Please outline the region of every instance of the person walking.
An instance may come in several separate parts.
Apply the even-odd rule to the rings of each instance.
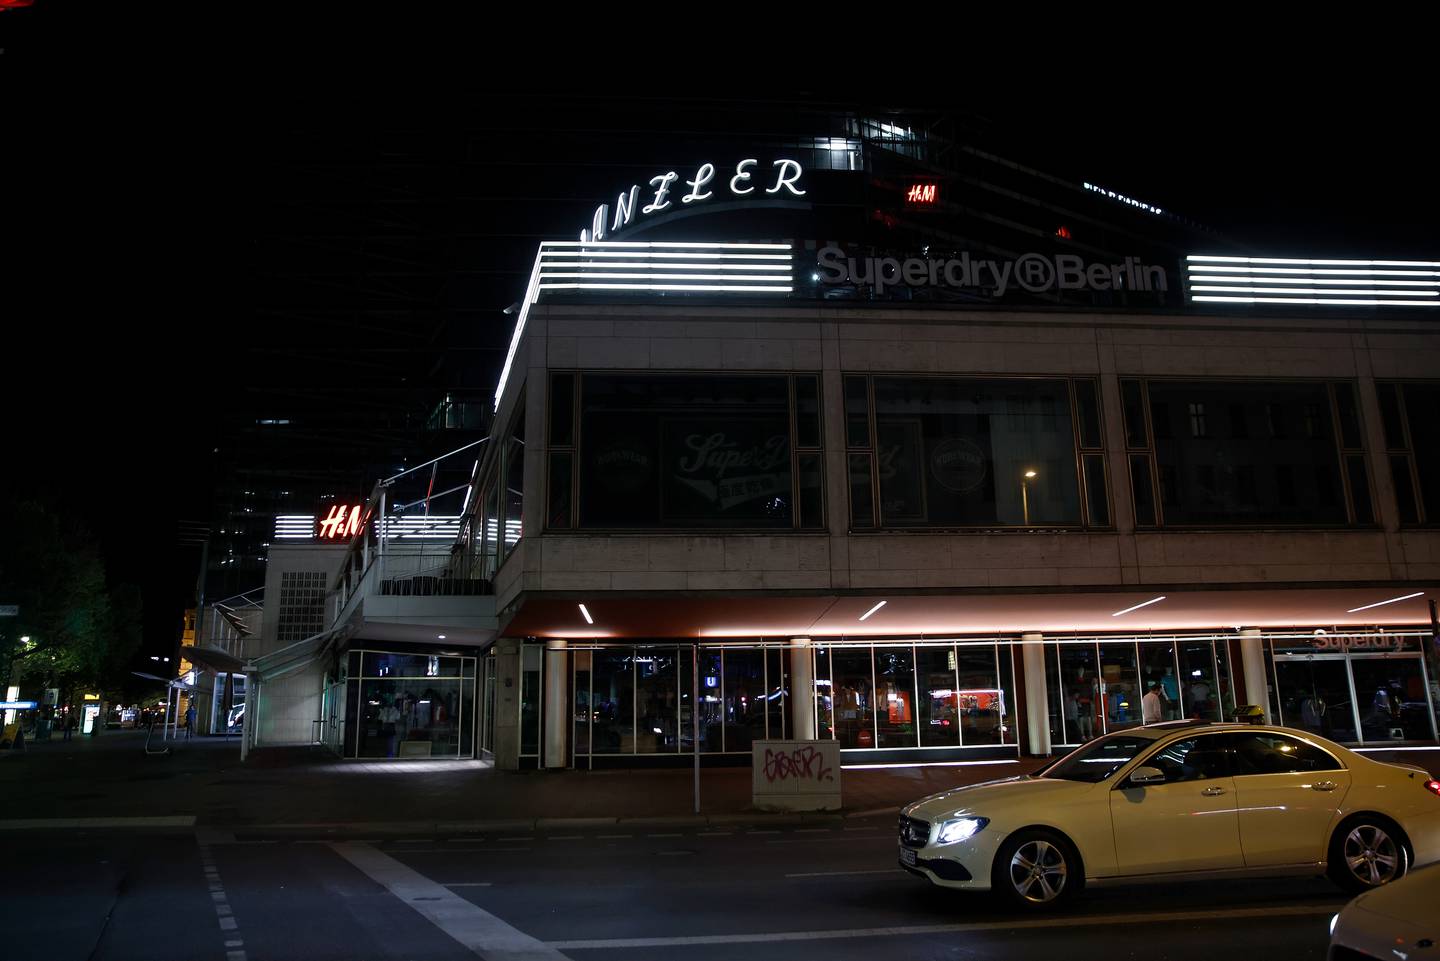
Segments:
[[[63,731],[63,742],[70,742],[72,739],[75,723],[73,712],[67,711],[62,721]]]
[[[1164,713],[1164,705],[1160,685],[1152,683],[1150,690],[1142,699],[1142,724],[1147,725],[1162,722]]]
[[[193,701],[188,706],[186,712],[186,730],[187,728],[186,741],[190,740],[194,732],[197,713]]]

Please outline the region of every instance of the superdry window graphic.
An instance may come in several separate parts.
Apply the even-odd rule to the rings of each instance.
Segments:
[[[899,257],[855,255],[836,245],[826,245],[816,253],[816,280],[827,287],[847,286],[870,289],[877,298],[887,297],[887,291],[962,291],[999,301],[1014,293],[1049,294],[1068,292],[1122,292],[1151,295],[1152,300],[1163,303],[1170,284],[1166,267],[1145,263],[1138,257],[1126,257],[1119,263],[1089,262],[1077,254],[1025,253],[1013,258],[974,256],[966,251],[950,257],[922,256]]]

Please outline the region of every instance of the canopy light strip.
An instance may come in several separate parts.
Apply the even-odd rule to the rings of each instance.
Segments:
[[[784,243],[739,243],[697,242],[693,243],[677,242],[636,242],[614,241],[547,241],[541,246],[548,248],[648,248],[675,249],[743,249],[789,251],[792,245]]]
[[[1428,270],[1402,270],[1357,268],[1349,269],[1330,268],[1274,267],[1249,267],[1214,265],[1207,264],[1202,266],[1189,266],[1190,271],[1201,270],[1218,273],[1266,274],[1362,275],[1373,275],[1415,277],[1431,277],[1440,276],[1440,271]]]
[[[594,623],[593,619],[588,610],[585,604],[581,603],[578,606],[587,624],[593,625]]]
[[[1274,278],[1233,276],[1193,275],[1186,278],[1193,283],[1203,282],[1240,283],[1256,285],[1273,284],[1346,285],[1419,287],[1440,287],[1440,281],[1426,280],[1392,280],[1357,278],[1336,278],[1278,277]]]
[[[1392,297],[1419,296],[1440,297],[1440,291],[1404,290],[1395,291],[1377,290],[1327,290],[1317,291],[1309,288],[1275,287],[1241,287],[1197,285],[1190,287],[1195,291],[1260,294],[1296,293],[1301,294],[1323,293],[1329,296],[1377,296]]]
[[[1363,606],[1348,610],[1347,613],[1354,613],[1378,607],[1424,596],[1424,592],[1422,591]]]
[[[1396,301],[1374,300],[1356,300],[1313,298],[1261,297],[1244,297],[1210,296],[1193,296],[1192,301],[1201,302],[1257,303],[1275,303],[1321,305],[1360,306],[1440,306],[1440,301]]]
[[[611,284],[577,283],[547,284],[541,283],[538,288],[542,290],[631,290],[660,291],[673,290],[722,292],[729,291],[790,293],[794,288],[787,286],[721,285],[686,284]]]
[[[687,270],[701,268],[709,270],[758,271],[789,269],[789,265],[780,261],[772,262],[732,264],[728,263],[706,263],[702,265],[693,263],[633,263],[602,261],[545,261],[544,270],[559,268],[570,269],[592,267],[606,269],[681,270]]]
[[[739,277],[721,274],[672,274],[623,272],[619,273],[605,272],[562,272],[542,272],[542,282],[547,279],[577,279],[581,278],[600,279],[692,280],[742,281],[790,283],[794,280],[792,275],[747,275]]]
[[[1187,261],[1257,264],[1290,264],[1340,266],[1386,266],[1409,267],[1431,267],[1440,268],[1440,262],[1414,261],[1326,259],[1256,258],[1230,256],[1187,255]]]
[[[863,622],[876,613],[889,602],[885,600],[879,602],[858,619],[858,620]]]
[[[1122,610],[1113,613],[1111,617],[1117,617],[1165,600],[1167,596],[1160,596],[1152,599]]]
[[[689,252],[608,251],[586,251],[582,256],[602,258],[660,258],[672,260],[720,260],[725,259],[740,260],[787,261],[791,259],[790,253],[776,254]],[[570,251],[541,251],[541,258],[575,256]]]

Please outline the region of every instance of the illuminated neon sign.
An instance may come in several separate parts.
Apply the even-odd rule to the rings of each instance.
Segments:
[[[362,517],[362,505],[338,505],[332,506],[328,515],[319,522],[317,537],[321,539],[348,539],[358,534],[364,529],[368,516]]]
[[[906,202],[910,204],[929,205],[938,202],[938,185],[931,183],[926,184],[913,184],[906,193]]]
[[[672,186],[682,181],[679,173],[672,170],[650,178],[648,196],[653,193],[653,198],[641,207],[641,187],[637,184],[617,196],[614,206],[602,204],[595,209],[590,227],[580,232],[580,242],[603,241],[631,224],[639,216],[648,216],[668,210],[679,209],[710,199],[716,195],[717,189],[709,189],[718,172],[712,163],[706,162],[698,167],[693,178],[682,182],[690,189],[677,199],[671,195]],[[772,186],[764,188],[763,193],[769,195],[787,193],[802,198],[807,192],[799,187],[803,169],[799,162],[791,159],[780,159],[773,162],[775,180]],[[758,159],[746,159],[738,162],[727,182],[729,196],[743,197],[756,192],[757,187],[752,181],[759,163]]]

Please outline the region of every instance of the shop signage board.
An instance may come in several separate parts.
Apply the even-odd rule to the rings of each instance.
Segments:
[[[762,810],[807,811],[840,809],[842,800],[841,787],[840,747],[836,740],[761,740],[752,742],[752,799],[755,807]]]

